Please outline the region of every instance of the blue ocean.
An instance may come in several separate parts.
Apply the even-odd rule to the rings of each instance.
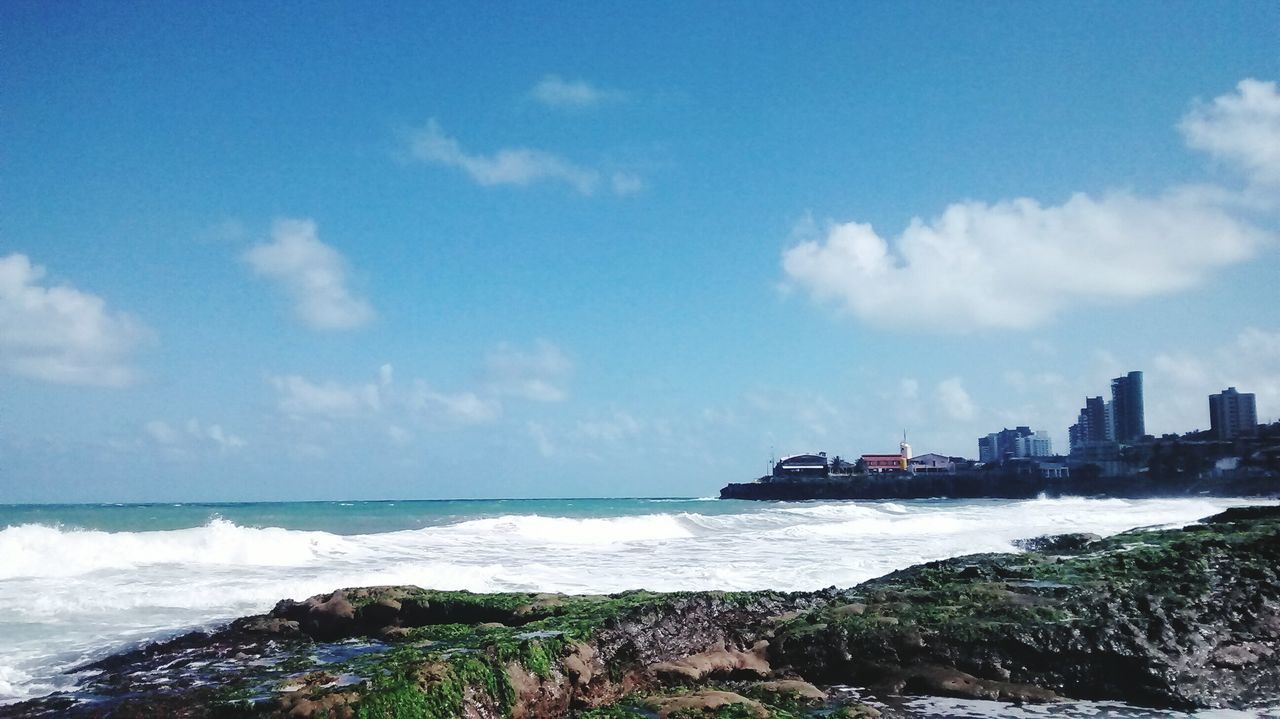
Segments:
[[[1131,500],[1082,499],[760,503],[706,499],[584,499],[90,505],[0,505],[0,659],[0,704],[70,688],[76,678],[67,671],[89,660],[149,641],[269,609],[279,598],[302,598],[341,587],[398,584],[444,589],[605,593],[626,590],[764,589],[802,590],[851,585],[912,564],[973,552],[1014,551],[1013,539],[1078,530],[1106,535],[1139,526],[1177,526],[1253,500],[1202,498]]]

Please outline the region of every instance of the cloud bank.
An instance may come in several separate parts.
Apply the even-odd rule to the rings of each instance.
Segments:
[[[122,386],[135,381],[136,372],[130,363],[132,353],[151,336],[146,328],[128,315],[108,311],[103,298],[65,285],[51,286],[44,284],[46,269],[32,263],[26,255],[14,253],[0,258],[0,369],[13,374],[53,383],[81,385]]]
[[[927,333],[965,332],[984,329],[1030,329],[1075,306],[1116,304],[1193,288],[1219,269],[1251,258],[1274,236],[1235,214],[1231,192],[1216,188],[1174,189],[1153,198],[1117,191],[1098,198],[1078,193],[1060,205],[1046,205],[1024,198],[993,203],[963,202],[952,204],[933,220],[914,218],[900,235],[888,239],[866,223],[830,223],[822,236],[808,238],[784,251],[781,264],[790,284],[808,291],[816,301],[831,304],[870,324]],[[1181,124],[1189,144],[1233,164],[1251,180],[1270,182],[1280,175],[1280,102],[1274,83],[1242,82],[1238,92],[1192,110]]]
[[[376,314],[367,300],[354,294],[348,287],[348,263],[339,252],[319,239],[315,222],[308,219],[279,219],[273,225],[271,241],[251,247],[242,257],[257,276],[269,279],[280,285],[293,301],[296,314],[305,325],[318,330],[350,330],[366,325]]]

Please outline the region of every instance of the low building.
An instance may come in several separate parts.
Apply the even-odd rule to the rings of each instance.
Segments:
[[[897,472],[906,471],[908,464],[908,459],[901,454],[863,454],[860,459],[867,473]]]
[[[803,454],[786,457],[775,463],[771,476],[773,481],[785,481],[826,479],[829,475],[829,465],[825,452],[815,454]]]
[[[927,453],[910,458],[908,462],[908,469],[913,472],[920,473],[953,473],[955,469],[955,461],[951,457],[934,453]]]
[[[1045,478],[1066,478],[1070,477],[1070,467],[1064,462],[1048,462],[1042,461],[1037,463],[1038,472],[1040,477]]]

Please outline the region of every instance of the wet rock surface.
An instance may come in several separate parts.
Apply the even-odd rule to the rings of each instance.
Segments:
[[[1180,530],[1136,530],[1105,539],[1082,535],[1031,539],[1022,554],[977,555],[918,565],[849,589],[802,593],[754,592],[627,593],[605,596],[444,592],[402,586],[345,589],[299,601],[283,600],[268,614],[238,619],[216,633],[191,633],[89,664],[76,692],[0,707],[0,717],[267,717],[387,718],[702,717],[903,716],[887,705],[870,706],[839,686],[867,687],[871,696],[929,695],[1025,703],[1070,699],[1120,700],[1154,708],[1240,707],[1280,701],[1280,507],[1231,510]]]

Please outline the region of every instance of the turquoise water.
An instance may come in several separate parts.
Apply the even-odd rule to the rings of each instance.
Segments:
[[[733,514],[760,508],[759,504],[730,500],[726,501],[689,498],[589,498],[577,499],[417,500],[394,501],[217,503],[74,504],[0,505],[0,528],[29,524],[117,532],[138,532],[181,529],[202,526],[217,518],[244,527],[270,527],[348,535],[379,533],[447,525],[463,521],[509,515],[539,515],[572,518],[639,516],[656,512],[696,512],[713,515]]]

